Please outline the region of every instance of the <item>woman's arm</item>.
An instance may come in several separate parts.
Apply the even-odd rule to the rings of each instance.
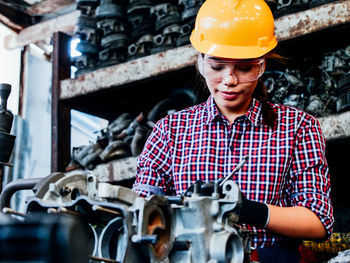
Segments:
[[[270,205],[268,205],[269,209],[269,221],[266,227],[266,229],[277,234],[288,236],[293,238],[310,239],[323,239],[327,237],[327,232],[320,220],[310,209],[303,207],[281,207]]]

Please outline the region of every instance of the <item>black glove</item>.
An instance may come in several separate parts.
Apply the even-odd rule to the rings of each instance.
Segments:
[[[269,219],[269,209],[267,205],[265,203],[248,200],[242,192],[240,192],[241,196],[241,200],[240,201],[237,205],[233,212],[237,214],[238,216],[238,223],[242,223],[247,224],[254,226],[258,228],[264,228],[267,226]]]

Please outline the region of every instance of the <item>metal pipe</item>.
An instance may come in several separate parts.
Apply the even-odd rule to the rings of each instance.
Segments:
[[[6,207],[10,207],[10,203],[11,199],[14,194],[15,193],[20,190],[28,190],[33,189],[36,184],[41,180],[44,178],[30,178],[28,179],[18,179],[14,181],[13,181],[6,185],[1,193],[0,198],[0,211],[1,211]]]

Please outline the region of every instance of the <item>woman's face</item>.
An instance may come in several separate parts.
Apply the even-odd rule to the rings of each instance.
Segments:
[[[258,79],[264,71],[265,67],[265,59],[263,58],[245,60],[225,59],[205,55],[199,58],[199,70],[206,80],[207,85],[221,113],[230,119],[231,116],[236,117],[247,112],[251,103],[252,95],[257,85]]]

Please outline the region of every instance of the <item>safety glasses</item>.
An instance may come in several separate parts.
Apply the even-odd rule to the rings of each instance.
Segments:
[[[255,81],[263,74],[265,65],[265,59],[261,58],[249,60],[225,60],[213,57],[200,57],[198,63],[199,69],[202,75],[207,79],[211,81],[221,82],[224,78],[231,76],[239,83],[246,83]]]

